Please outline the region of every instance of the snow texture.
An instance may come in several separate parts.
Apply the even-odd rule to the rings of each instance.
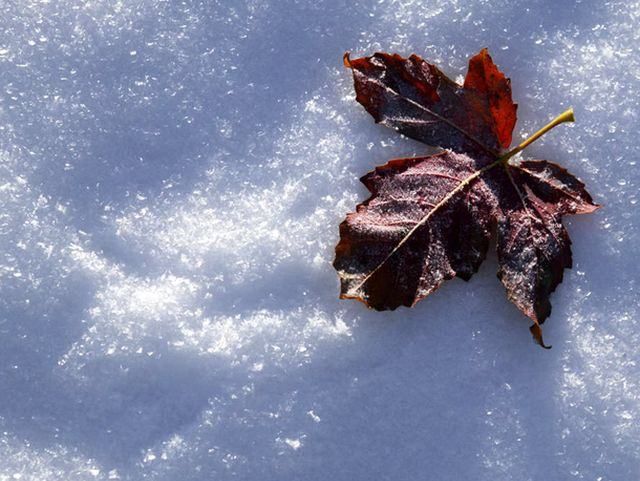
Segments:
[[[151,480],[155,481],[264,480],[632,480],[640,478],[640,306],[638,264],[640,245],[638,142],[640,83],[640,1],[463,0],[0,0],[0,481]],[[454,78],[465,73],[467,59],[485,45],[512,81],[519,116],[514,142],[573,105],[578,123],[559,127],[525,151],[526,156],[557,161],[583,180],[603,210],[568,220],[575,262],[552,299],[554,310],[544,329],[551,352],[533,345],[525,317],[505,299],[494,253],[469,283],[454,279],[413,309],[371,313],[358,302],[338,300],[338,278],[331,265],[340,220],[367,194],[357,178],[389,158],[426,153],[426,148],[374,123],[354,99],[351,75],[341,64],[344,50],[361,57],[379,50],[423,54]]]

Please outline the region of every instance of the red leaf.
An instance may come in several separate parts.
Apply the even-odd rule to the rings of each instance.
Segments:
[[[464,84],[464,88],[475,92],[477,96],[485,102],[484,109],[490,112],[494,129],[494,133],[498,140],[501,148],[508,148],[511,143],[512,132],[516,122],[516,115],[517,105],[512,102],[511,95],[510,80],[505,77],[503,73],[499,71],[485,48],[470,60],[468,72]]]
[[[433,65],[414,55],[407,59],[383,53],[354,60],[345,55],[345,65],[352,69],[357,99],[375,120],[417,140],[450,149],[433,156],[393,160],[361,178],[372,195],[341,223],[334,265],[341,279],[341,297],[361,300],[370,307],[381,310],[413,305],[439,287],[441,283],[456,276],[468,280],[478,269],[486,254],[492,234],[496,232],[499,267],[498,276],[506,288],[509,299],[535,323],[530,329],[537,342],[544,347],[540,325],[550,314],[549,296],[562,280],[564,268],[571,267],[570,239],[561,221],[562,215],[593,212],[597,208],[581,182],[562,168],[548,161],[535,160],[512,164],[509,159],[545,131],[572,116],[567,114],[515,149],[507,153],[516,119],[516,104],[512,103],[510,82],[496,67],[487,51],[483,50],[471,59],[464,86],[458,86]]]

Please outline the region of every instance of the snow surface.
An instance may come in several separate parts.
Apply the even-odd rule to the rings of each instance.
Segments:
[[[438,480],[640,480],[640,358],[638,166],[640,2],[621,1],[295,0],[0,0],[0,480]],[[533,345],[526,320],[507,300],[496,276],[495,254],[468,284],[456,279],[411,310],[371,313],[358,302],[337,300],[338,280],[331,263],[340,220],[366,195],[357,178],[390,158],[426,152],[424,147],[376,125],[354,100],[350,75],[340,64],[345,49],[359,56],[380,50],[423,54],[455,78],[465,73],[467,58],[486,45],[511,80],[520,107],[516,141],[571,105],[576,109],[577,124],[559,127],[527,150],[526,155],[558,161],[581,178],[604,208],[595,214],[568,219],[576,263],[552,299],[554,310],[544,329],[551,352]]]

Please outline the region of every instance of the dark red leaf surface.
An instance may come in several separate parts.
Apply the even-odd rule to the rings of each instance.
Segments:
[[[549,296],[562,280],[564,268],[571,267],[570,239],[562,223],[562,215],[593,212],[597,208],[581,182],[558,165],[540,159],[512,163],[501,157],[509,146],[516,119],[516,107],[511,98],[510,81],[500,72],[485,49],[470,60],[469,69],[463,86],[454,83],[433,65],[414,55],[408,58],[383,53],[352,60],[345,54],[345,64],[352,69],[357,99],[375,120],[419,141],[448,149],[437,155],[393,160],[361,178],[372,195],[341,223],[334,265],[341,279],[341,297],[361,300],[370,307],[381,310],[413,305],[455,276],[468,281],[486,257],[492,234],[496,233],[500,278],[511,301],[534,322],[531,330],[537,342],[544,346],[540,325],[550,314]]]

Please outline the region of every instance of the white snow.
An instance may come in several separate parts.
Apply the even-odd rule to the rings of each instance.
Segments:
[[[640,107],[640,2],[613,1],[311,0],[136,0],[6,0],[0,3],[0,350],[0,481],[151,480],[155,481],[264,480],[631,480],[640,478],[640,336],[638,174]],[[550,352],[533,345],[526,320],[505,298],[492,255],[470,283],[454,280],[413,309],[371,313],[358,302],[337,300],[338,280],[331,263],[340,221],[367,194],[357,178],[390,158],[432,151],[375,124],[354,99],[350,74],[341,64],[344,50],[356,57],[379,50],[422,54],[455,78],[465,73],[467,58],[485,46],[512,81],[519,117],[514,142],[573,105],[578,123],[559,127],[525,151],[525,156],[557,161],[583,180],[603,210],[567,221],[573,241],[574,266],[552,299],[554,310],[544,329]]]

